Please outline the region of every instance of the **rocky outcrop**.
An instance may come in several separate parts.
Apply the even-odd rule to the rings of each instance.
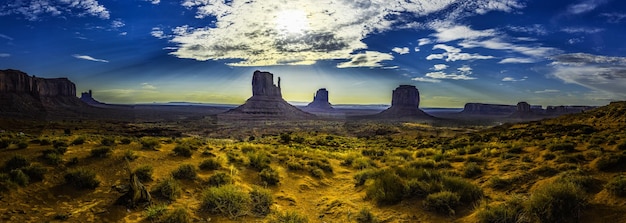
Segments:
[[[309,111],[328,111],[333,110],[332,106],[329,102],[329,93],[326,88],[320,88],[315,94],[313,98],[313,101],[307,105],[304,109],[304,110]]]
[[[254,120],[275,119],[306,119],[315,118],[315,116],[309,113],[307,113],[286,102],[282,97],[280,85],[280,78],[278,78],[278,87],[273,82],[273,74],[269,72],[262,72],[257,70],[253,73],[252,82],[252,92],[253,94],[244,104],[219,115],[218,114],[218,119],[250,119]]]
[[[94,106],[99,106],[104,105],[104,104],[94,99],[93,96],[92,90],[87,91],[89,92],[82,92],[81,95],[80,100],[86,103],[87,104]]]
[[[466,103],[462,112],[463,114],[476,115],[509,115],[513,113],[517,110],[517,106],[511,105],[494,104],[472,103]]]
[[[598,107],[596,106],[568,106],[563,105],[559,106],[547,106],[546,109],[546,114],[551,115],[557,115],[566,114],[579,113],[596,108]]]
[[[71,96],[76,97],[76,85],[66,78],[57,78],[51,79],[32,77],[25,73],[17,70],[10,70],[0,70],[0,93],[6,93],[29,94],[33,96],[42,97]]]
[[[401,85],[392,91],[392,106],[378,114],[372,116],[372,118],[383,119],[393,119],[402,120],[406,119],[417,120],[430,120],[436,118],[432,116],[419,109],[419,105],[420,101],[418,89],[412,85]]]

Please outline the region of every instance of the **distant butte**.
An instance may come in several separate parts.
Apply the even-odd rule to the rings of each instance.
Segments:
[[[411,85],[401,85],[392,91],[392,106],[378,114],[369,117],[376,118],[384,119],[413,120],[431,120],[436,118],[426,113],[419,108],[420,99],[419,90],[415,86]]]
[[[218,115],[218,119],[256,119],[260,120],[267,119],[309,119],[314,118],[317,116],[305,112],[288,103],[282,98],[280,77],[278,80],[278,85],[275,85],[273,81],[273,74],[269,72],[263,72],[258,70],[253,73],[252,82],[252,96],[244,104],[239,106],[224,113]]]
[[[327,89],[325,88],[321,88],[314,94],[313,101],[307,105],[304,109],[304,110],[309,111],[316,111],[320,112],[327,111],[332,111],[333,109],[332,105],[329,102],[329,93]]]

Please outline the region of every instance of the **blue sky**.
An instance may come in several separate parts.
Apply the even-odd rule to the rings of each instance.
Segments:
[[[0,3],[0,69],[18,69],[40,77],[68,77],[77,84],[78,92],[93,89],[96,99],[110,103],[133,103],[183,101],[240,104],[251,95],[251,75],[254,70],[270,71],[281,78],[283,95],[286,100],[296,102],[310,101],[314,92],[323,86],[329,90],[331,104],[390,104],[392,90],[400,84],[416,85],[421,93],[421,107],[461,107],[467,102],[516,104],[519,100],[541,105],[583,104],[588,105],[604,105],[611,101],[626,100],[626,2],[618,0],[579,0],[565,1],[525,0],[279,0],[256,1],[252,0],[180,0],[176,1],[142,0],[10,0]]]

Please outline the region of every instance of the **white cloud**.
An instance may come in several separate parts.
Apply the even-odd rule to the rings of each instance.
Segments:
[[[148,83],[141,83],[141,88],[144,89],[149,90],[153,90],[157,89],[156,87]]]
[[[12,37],[2,34],[0,34],[0,38],[3,38],[11,41],[14,40]]]
[[[507,58],[503,59],[499,62],[497,62],[501,64],[516,63],[534,63],[535,61],[534,59],[530,58]]]
[[[570,5],[567,8],[567,12],[570,14],[580,14],[588,12],[593,10],[597,8],[598,6],[607,2],[607,0],[584,0],[576,4]]]
[[[463,74],[472,74],[472,71],[473,69],[467,65],[463,65],[462,67],[456,69]]]
[[[461,49],[443,44],[438,44],[434,46],[433,45],[433,50],[437,49],[441,49],[447,52],[440,54],[432,54],[426,57],[427,60],[440,59],[444,59],[444,57],[446,61],[468,60],[487,59],[491,59],[495,57],[491,56],[486,56],[478,54],[461,53]]]
[[[431,68],[432,70],[439,71],[444,70],[448,68],[448,65],[444,64],[435,64],[433,68]]]
[[[479,6],[476,10],[476,13],[480,14],[484,14],[490,11],[499,11],[510,12],[515,9],[518,8],[523,8],[524,4],[514,0],[503,0],[499,1],[478,1],[480,5]]]
[[[524,77],[520,79],[517,79],[513,77],[505,77],[500,81],[507,82],[517,82],[524,81],[528,78],[526,77]]]
[[[355,55],[351,55],[350,61],[337,64],[337,68],[360,67],[382,67],[381,62],[387,60],[393,60],[393,56],[389,54],[376,52],[377,51],[367,51],[364,53],[357,54]]]
[[[544,89],[546,90],[537,91],[533,92],[537,94],[550,93],[556,93],[560,92],[560,90],[554,89]]]
[[[118,33],[120,34],[118,35],[125,36],[129,33],[125,32],[121,32],[122,33]]]
[[[110,61],[106,60],[93,58],[93,57],[86,55],[73,54],[72,56],[78,59],[88,60],[90,61],[99,62],[103,62],[107,63]]]
[[[111,27],[115,29],[120,28],[125,26],[125,24],[121,19],[117,19],[111,22]]]
[[[599,15],[607,18],[607,22],[612,23],[621,23],[621,22],[625,17],[626,19],[626,14],[622,13],[603,13]]]
[[[11,55],[12,54],[4,53],[0,53],[0,58],[5,57],[10,57]]]
[[[419,52],[420,51],[419,47],[414,47],[414,52]]]
[[[394,47],[392,50],[392,51],[401,55],[408,54],[410,51],[408,47],[401,47],[403,48],[398,47]]]
[[[467,26],[459,25],[449,27],[447,23],[442,26],[436,25],[433,27],[437,33],[433,34],[437,39],[438,42],[447,42],[462,39],[476,39],[484,37],[491,37],[497,35],[497,33],[494,29],[480,30],[474,30]],[[432,24],[438,24],[437,22]]]
[[[151,3],[151,4],[155,4],[156,5],[160,3],[160,0],[145,0],[143,1],[147,1]]]
[[[539,24],[534,24],[531,26],[507,26],[508,29],[515,32],[519,32],[532,34],[541,35],[547,35],[549,32],[547,30],[543,25]]]
[[[479,47],[496,50],[504,50],[522,54],[528,56],[537,58],[541,58],[550,56],[560,52],[558,49],[550,47],[545,47],[534,45],[523,45],[506,42],[500,38],[495,37],[485,40],[478,41],[472,40],[465,40],[458,44],[465,48],[474,48]]]
[[[422,46],[424,45],[431,44],[432,42],[432,40],[428,38],[422,38],[418,40],[418,46]]]
[[[1,6],[0,7],[0,16],[18,14],[23,16],[28,20],[34,21],[40,19],[45,16],[58,16],[67,14],[69,15],[81,17],[89,15],[103,19],[109,19],[110,15],[108,10],[96,0],[58,0],[54,1],[48,0],[9,0],[9,2]]]
[[[166,35],[162,29],[158,27],[154,27],[151,32],[150,34],[154,37],[161,39],[169,38],[171,36]]]
[[[206,0],[185,0],[182,5],[191,9],[195,9],[197,18],[212,17],[217,21],[206,27],[196,27],[180,26],[185,32],[176,32],[171,41],[178,49],[170,53],[175,56],[203,61],[210,60],[231,60],[240,61],[228,64],[234,66],[263,66],[287,64],[311,64],[321,60],[339,60],[352,59],[353,53],[369,49],[363,39],[374,33],[385,32],[407,24],[407,20],[398,15],[410,15],[416,17],[427,17],[451,7],[463,12],[500,10],[509,11],[517,1],[508,1],[507,7],[497,4],[497,0],[470,1],[463,4],[454,4],[456,0],[419,1],[411,0],[370,0],[348,1],[324,0],[315,1],[305,0],[293,0],[286,4],[281,1],[259,1],[237,0],[228,1]]]
[[[412,78],[411,80],[421,82],[438,83],[442,81],[438,79],[437,79],[421,77],[414,77],[416,78]]]
[[[476,79],[475,77],[471,77],[467,75],[463,74],[457,74],[451,73],[453,74],[447,74],[441,71],[436,71],[438,72],[430,72],[425,75],[425,77],[427,77],[437,79],[443,79],[462,80],[472,80]]]
[[[626,90],[626,57],[612,57],[582,53],[574,53],[572,54],[564,54],[553,57],[554,62],[551,64],[553,69],[550,75],[568,83],[577,84],[588,88],[611,96],[615,99],[623,99],[626,95],[625,88]]]
[[[577,33],[581,33],[592,34],[604,31],[604,29],[600,28],[595,28],[577,27],[569,27],[561,29],[561,31],[574,34]]]

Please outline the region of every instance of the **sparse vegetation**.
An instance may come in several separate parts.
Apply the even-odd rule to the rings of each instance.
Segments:
[[[448,191],[436,192],[438,193],[429,194],[424,201],[424,205],[428,210],[432,210],[444,214],[453,215],[455,214],[455,210],[460,204],[460,197],[458,194]]]
[[[219,160],[215,158],[209,158],[204,160],[199,164],[199,168],[203,170],[216,170],[220,169],[222,165],[220,161],[219,163]]]
[[[178,182],[173,178],[169,177],[161,181],[156,185],[152,191],[152,194],[154,194],[162,197],[171,201],[175,200],[182,194],[182,190]]]
[[[249,206],[251,202],[250,196],[237,186],[231,185],[226,185],[219,187],[208,187],[203,193],[201,201],[201,210],[233,218],[239,217],[245,215],[249,209]]]
[[[112,151],[110,147],[98,147],[100,148],[95,148],[91,150],[91,157],[98,158],[103,158],[107,157],[111,155]]]
[[[177,179],[183,179],[192,180],[196,179],[197,176],[196,167],[190,164],[181,164],[176,170],[172,171],[172,176]]]
[[[259,175],[262,181],[268,185],[269,185],[273,186],[278,184],[280,180],[279,173],[273,169],[269,167],[267,167],[260,172]]]
[[[531,215],[541,222],[577,222],[587,203],[586,193],[573,183],[569,182],[554,182],[536,189],[531,195],[528,201],[527,210]]]
[[[193,152],[192,152],[191,148],[187,145],[176,145],[174,149],[173,150],[174,155],[178,156],[187,157],[187,158],[191,157]]]
[[[362,208],[357,214],[355,218],[355,220],[359,223],[377,223],[378,221],[378,220],[374,214],[372,214],[370,210],[366,208]]]
[[[153,167],[149,165],[144,165],[135,169],[134,172],[137,177],[141,182],[146,182],[154,180],[152,179]]]
[[[231,176],[229,174],[222,172],[218,172],[208,178],[207,183],[209,185],[215,187],[217,187],[228,184],[231,184],[233,180]]]
[[[270,190],[257,187],[254,187],[252,191],[251,190],[249,194],[251,201],[251,208],[250,210],[252,214],[259,216],[264,216],[269,214],[270,212],[271,207],[273,203],[273,197]]]
[[[285,212],[276,212],[271,216],[267,222],[268,223],[308,223],[309,221],[307,217],[300,214],[300,213],[293,211],[287,211]]]
[[[100,181],[96,177],[96,173],[91,170],[83,168],[77,168],[79,169],[72,170],[65,174],[64,177],[66,183],[73,186],[78,189],[94,189],[100,185]]]
[[[626,197],[626,177],[622,175],[620,175],[613,177],[605,186],[606,190],[613,195],[621,197]]]
[[[165,223],[186,223],[191,222],[190,215],[187,210],[187,209],[180,207],[178,207],[173,210],[168,212],[165,214],[160,222]]]

